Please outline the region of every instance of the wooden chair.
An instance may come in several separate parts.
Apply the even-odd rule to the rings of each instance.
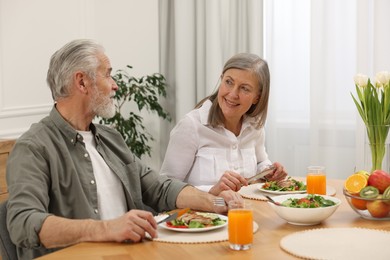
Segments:
[[[16,140],[0,140],[0,203],[8,199],[8,192],[6,180],[6,165],[9,154],[11,151],[14,145]]]
[[[2,259],[3,260],[18,260],[17,256],[16,247],[12,242],[10,238],[6,223],[7,205],[7,201],[4,202],[0,204],[0,248]]]

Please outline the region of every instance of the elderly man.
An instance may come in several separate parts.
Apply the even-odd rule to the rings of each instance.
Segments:
[[[158,212],[171,209],[189,207],[193,209],[208,211],[215,211],[212,201],[214,196],[184,183],[158,174],[142,164],[129,150],[121,136],[118,132],[106,126],[93,124],[92,121],[95,116],[112,117],[115,112],[113,98],[118,87],[111,76],[111,64],[102,46],[90,40],[76,40],[67,44],[52,55],[47,75],[47,79],[55,104],[49,116],[34,125],[19,138],[9,158],[7,166],[7,180],[9,192],[7,223],[11,238],[17,247],[19,259],[30,259],[82,241],[141,241],[147,233],[153,238],[157,236],[157,225],[151,212],[145,210],[145,204]],[[227,201],[241,198],[237,193],[226,191],[219,194]]]

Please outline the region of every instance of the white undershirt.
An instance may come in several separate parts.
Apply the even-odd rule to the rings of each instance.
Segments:
[[[102,220],[106,220],[116,218],[122,215],[126,212],[126,201],[122,184],[116,174],[113,173],[96,149],[96,145],[94,137],[92,132],[80,131],[78,132],[83,136],[85,145],[90,157],[92,163],[94,175],[96,180],[97,187],[98,203],[98,208]]]

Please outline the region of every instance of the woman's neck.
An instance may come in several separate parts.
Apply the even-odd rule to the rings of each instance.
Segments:
[[[230,131],[237,136],[240,134],[242,125],[242,118],[238,119],[240,120],[227,120],[225,119],[224,125],[226,129]]]

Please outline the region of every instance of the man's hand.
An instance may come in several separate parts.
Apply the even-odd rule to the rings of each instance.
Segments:
[[[218,182],[210,189],[209,193],[210,193],[217,196],[223,191],[227,190],[238,191],[240,190],[242,186],[247,186],[248,184],[247,180],[244,177],[237,173],[230,171],[225,171]]]
[[[142,241],[147,233],[153,238],[157,237],[157,225],[155,220],[150,212],[141,210],[131,210],[119,218],[107,221],[107,231],[110,235],[114,241],[121,242],[126,240],[130,240],[134,242],[138,242]]]
[[[70,219],[54,216],[50,216],[46,218],[39,233],[39,237],[42,244],[47,248],[65,247],[71,245],[81,242],[91,241],[95,242],[104,241],[102,242],[113,241],[121,242],[129,240],[135,242],[139,242],[143,240],[147,233],[153,238],[157,237],[157,225],[155,220],[150,212],[141,210],[131,210],[119,218],[104,221],[88,219]]]
[[[243,199],[241,195],[237,192],[235,192],[231,190],[224,190],[226,191],[222,191],[218,196],[218,197],[222,197],[225,201],[226,205],[224,206],[218,206],[214,205],[214,212],[221,214],[226,214],[228,211],[228,206],[229,201],[235,200],[236,201],[243,201]]]

